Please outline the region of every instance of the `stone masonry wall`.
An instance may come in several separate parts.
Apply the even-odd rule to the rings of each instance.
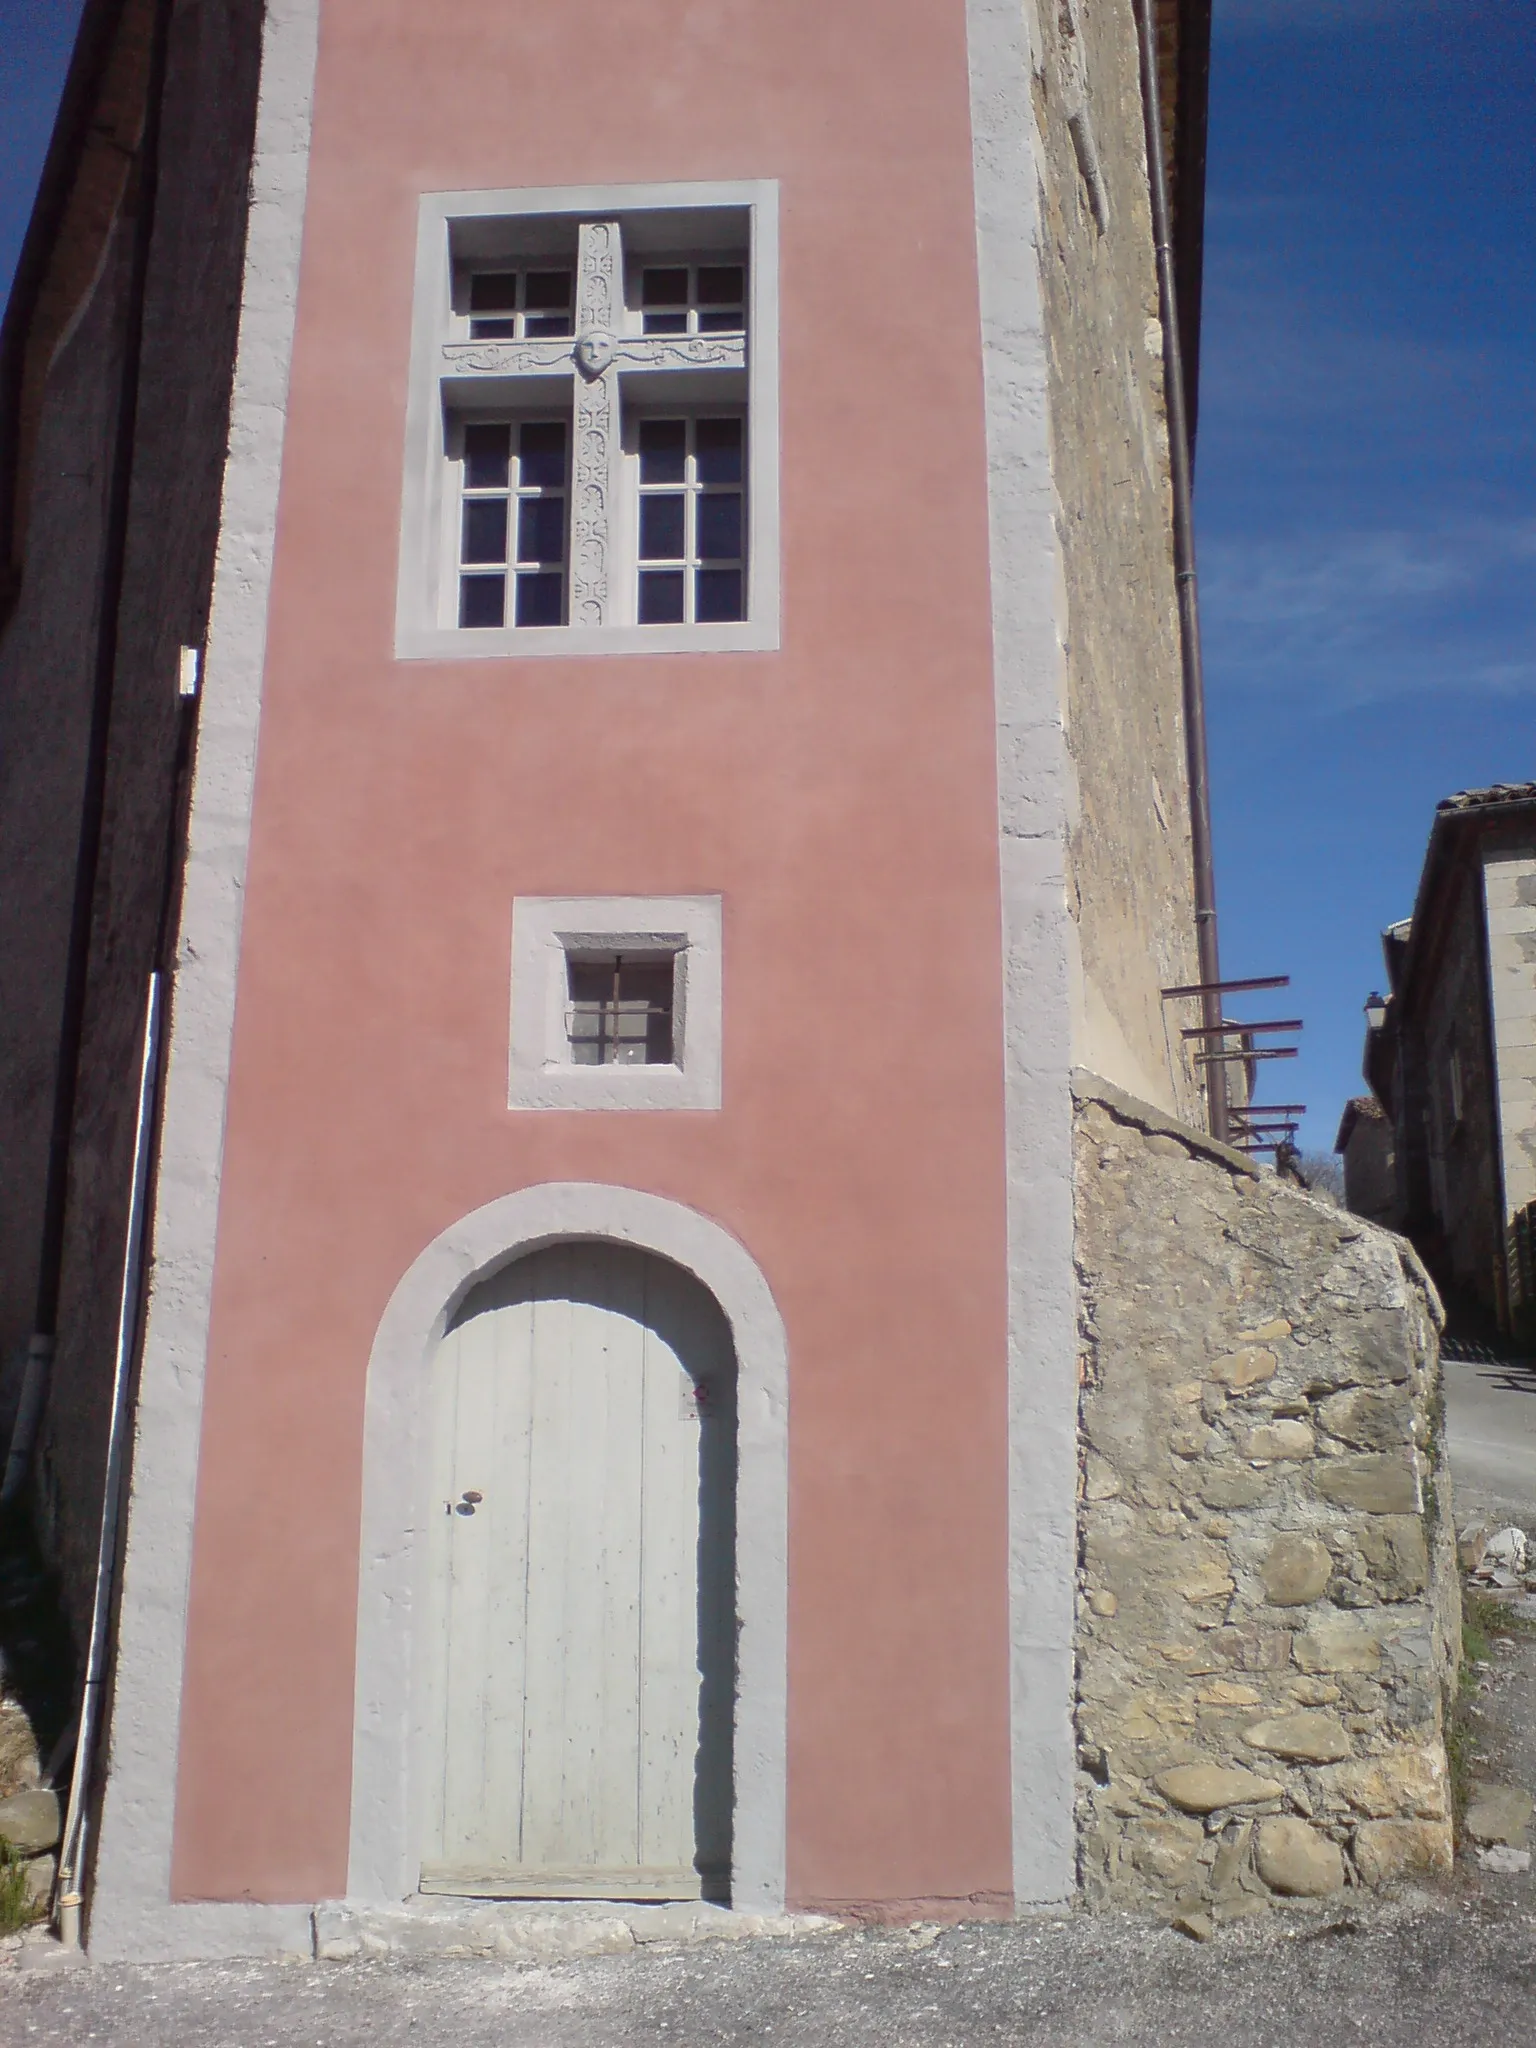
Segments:
[[[1238,1918],[1277,1902],[1449,1868],[1453,1851],[1442,1717],[1460,1626],[1449,1490],[1439,1457],[1438,1299],[1407,1243],[1295,1188],[1095,1079],[1078,1076],[1076,1144],[1082,1383],[1077,1721],[1081,1887],[1089,1905],[1136,1905],[1192,1922]]]
[[[1040,274],[1048,342],[1048,398],[1065,616],[1064,717],[1076,784],[1066,885],[1081,960],[1073,1038],[1078,1062],[1189,1120],[1200,1119],[1201,1089],[1178,1027],[1200,1021],[1189,1005],[1165,1005],[1160,989],[1198,980],[1163,357],[1135,22],[1131,0],[1031,0],[1025,10],[1030,29],[1041,192]]]
[[[57,1350],[34,1471],[39,1527],[79,1640],[90,1626],[138,1094],[143,1009],[172,868],[183,710],[177,690],[181,648],[204,640],[227,438],[263,8],[260,0],[176,0],[169,27],[156,201],[147,276],[122,600],[118,610],[102,828],[70,1163]],[[95,193],[106,214],[65,220],[39,322],[62,318],[64,331],[36,379],[35,444],[24,495],[19,593],[0,634],[0,1002],[0,1443],[10,1423],[20,1352],[32,1327],[88,736],[96,667],[106,508],[118,426],[138,179]],[[120,41],[143,41],[152,9],[137,1],[122,14]],[[54,271],[83,294],[67,317]],[[140,128],[142,105],[120,122],[130,138]],[[113,135],[98,104],[94,130]]]
[[[169,31],[157,201],[149,259],[122,603],[119,614],[102,837],[70,1164],[58,1336],[50,1395],[34,1473],[45,1545],[61,1573],[66,1608],[79,1640],[89,1628],[137,1106],[138,1068],[146,987],[174,856],[171,837],[178,804],[179,648],[204,641],[217,540],[242,268],[263,12],[260,0],[176,0]]]

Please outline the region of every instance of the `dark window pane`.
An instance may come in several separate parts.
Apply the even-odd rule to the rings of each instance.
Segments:
[[[605,960],[591,961],[568,960],[568,987],[572,1002],[593,1006],[604,1004],[612,998],[614,979],[614,960],[612,956]]]
[[[514,338],[516,333],[515,319],[509,316],[488,318],[478,317],[470,320],[470,338],[477,339]]]
[[[653,571],[642,572],[639,577],[639,623],[672,623],[682,621],[684,616],[684,578],[682,570],[661,572]]]
[[[463,505],[461,559],[466,563],[502,563],[506,562],[508,523],[506,498],[467,499]]]
[[[478,272],[471,279],[470,312],[510,312],[516,308],[517,272]]]
[[[698,479],[702,483],[736,483],[742,481],[742,421],[738,418],[715,418],[696,421],[695,440]]]
[[[525,306],[528,311],[562,308],[570,308],[572,280],[570,271],[530,271],[525,282]]]
[[[703,310],[698,315],[698,328],[701,333],[733,333],[742,332],[744,328],[744,317],[740,310]]]
[[[654,307],[686,307],[688,300],[688,273],[684,267],[671,268],[646,268],[642,273],[642,305],[648,309]]]
[[[541,498],[524,498],[519,501],[517,558],[520,563],[561,563],[565,554],[565,501],[563,496]]]
[[[476,575],[461,577],[460,592],[459,625],[465,628],[500,628],[504,625],[505,580],[503,576]]]
[[[520,481],[525,487],[558,488],[565,483],[566,429],[564,421],[526,422],[521,428],[519,441]]]
[[[620,969],[621,1016],[617,1035],[623,1040],[643,1040],[643,1055],[636,1044],[629,1057],[648,1064],[671,1064],[673,1057],[673,1005],[675,964],[673,960],[626,963]]]
[[[648,335],[667,334],[682,334],[687,332],[687,312],[670,313],[646,311],[643,320],[643,332]]]
[[[563,621],[563,575],[558,571],[550,572],[520,573],[516,579],[516,625],[522,627],[559,626]]]
[[[742,573],[738,570],[699,570],[696,582],[696,617],[699,622],[740,620],[743,616],[742,599]]]
[[[567,312],[553,312],[540,314],[530,314],[525,317],[525,335],[530,338],[544,338],[568,336],[573,332],[571,315]]]
[[[699,496],[697,503],[697,554],[701,560],[739,560],[742,555],[742,499],[735,493],[712,493]]]
[[[569,1027],[572,1065],[598,1065],[603,1063],[604,1027],[604,1012],[600,1005],[583,1003],[573,1005]]]
[[[653,495],[641,497],[640,540],[640,557],[644,560],[678,560],[684,554],[684,500],[680,494]]]
[[[636,960],[626,956],[619,969],[619,990],[622,998],[656,1007],[671,1007],[674,979],[674,963],[670,957],[664,960],[653,958]]]
[[[740,266],[701,267],[698,274],[698,299],[701,306],[716,305],[741,305],[743,298],[744,273]]]
[[[508,483],[510,442],[510,427],[500,424],[472,424],[464,428],[465,486],[472,489],[506,488]]]
[[[641,482],[647,484],[675,483],[683,481],[686,449],[686,425],[682,420],[648,420],[641,423],[639,431],[640,470]]]

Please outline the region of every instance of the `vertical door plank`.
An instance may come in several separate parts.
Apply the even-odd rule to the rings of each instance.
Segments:
[[[651,1293],[644,1332],[644,1383],[642,1541],[644,1573],[641,1595],[644,1629],[639,1676],[642,1720],[640,1747],[642,1837],[639,1861],[659,1867],[691,1867],[694,1854],[693,1784],[698,1732],[697,1583],[699,1432],[692,1380],[678,1352],[691,1350],[698,1334],[691,1301],[675,1284],[676,1270],[652,1261],[648,1276]]]

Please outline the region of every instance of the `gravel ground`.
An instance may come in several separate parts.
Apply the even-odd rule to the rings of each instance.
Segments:
[[[126,2048],[370,2048],[444,2042],[459,2048],[706,2048],[706,2044],[769,2044],[780,2048],[988,2048],[989,2043],[1091,2048],[1113,2043],[1156,2043],[1163,2048],[1260,2048],[1260,2044],[1368,2042],[1379,2048],[1470,2048],[1536,2041],[1536,1916],[1473,1878],[1448,1894],[1411,1904],[1280,1917],[1231,1929],[1204,1947],[1150,1924],[1110,1918],[827,1936],[609,1957],[545,1968],[484,1963],[200,1965],[36,1971],[0,1968],[0,2039],[6,2047],[100,2043]]]
[[[991,2048],[992,2043],[1064,2048],[1153,2043],[1159,2048],[1236,2048],[1368,2042],[1375,2048],[1536,2048],[1536,1873],[1501,1877],[1467,1859],[1448,1888],[1394,1903],[1374,1900],[1287,1912],[1225,1929],[1206,1946],[1144,1921],[1076,1916],[999,1926],[812,1934],[789,1940],[700,1945],[541,1966],[470,1962],[25,1968],[37,1944],[0,1943],[0,2048],[383,2048],[452,2042],[454,2048],[830,2048]],[[1536,1374],[1462,1366],[1448,1373],[1459,1522],[1478,1511],[1536,1526]],[[1536,1786],[1536,1633],[1496,1644],[1476,1693],[1477,1774]]]

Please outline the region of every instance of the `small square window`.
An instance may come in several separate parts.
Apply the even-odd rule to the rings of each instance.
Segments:
[[[519,1109],[715,1109],[721,1104],[721,905],[719,897],[609,898],[518,898],[513,910],[510,1106]]]

